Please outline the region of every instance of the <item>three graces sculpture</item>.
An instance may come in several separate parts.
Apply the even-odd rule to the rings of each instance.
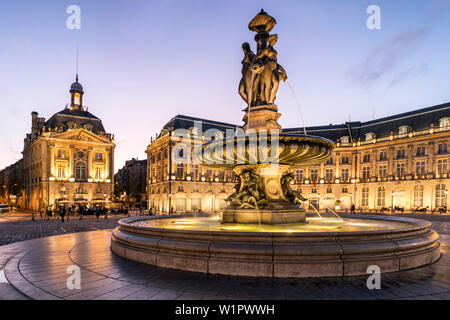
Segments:
[[[262,10],[249,24],[249,29],[257,33],[255,37],[257,44],[257,54],[253,53],[248,42],[245,42],[242,46],[244,57],[242,61],[242,78],[239,85],[239,94],[249,107],[265,105],[270,107],[275,108],[274,103],[278,89],[280,80],[287,81],[287,75],[284,69],[277,61],[277,52],[274,47],[278,39],[277,34],[268,34],[276,24],[276,20]]]

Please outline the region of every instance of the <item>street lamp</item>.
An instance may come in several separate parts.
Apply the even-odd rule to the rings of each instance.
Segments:
[[[394,213],[393,198],[394,194],[393,190],[391,193],[391,213]]]

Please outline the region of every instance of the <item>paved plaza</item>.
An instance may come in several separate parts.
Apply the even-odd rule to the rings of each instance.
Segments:
[[[4,243],[17,242],[0,247],[0,299],[168,299],[172,300],[233,299],[431,299],[450,300],[450,216],[419,216],[432,221],[433,227],[440,235],[443,256],[435,263],[425,267],[396,273],[382,274],[381,281],[382,290],[369,290],[366,285],[367,277],[326,278],[316,279],[272,279],[218,276],[165,269],[130,261],[115,255],[109,250],[111,230],[99,230],[114,228],[119,217],[96,220],[94,216],[82,220],[71,219],[63,224],[55,220],[38,219],[32,222],[28,213],[14,212],[0,218],[0,238]],[[78,266],[81,272],[81,289],[67,289],[68,266]]]

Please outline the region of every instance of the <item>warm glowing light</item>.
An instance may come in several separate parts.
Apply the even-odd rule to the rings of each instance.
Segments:
[[[320,182],[322,185],[324,183],[324,179],[321,179]]]
[[[305,180],[305,184],[309,184],[309,180],[307,180],[309,179]]]
[[[70,178],[69,179],[70,182],[74,182],[76,180],[72,177]]]
[[[191,181],[191,177],[189,176],[187,176],[187,180],[190,181]]]
[[[341,180],[337,179],[336,178],[335,183],[339,184],[337,183],[340,183],[340,181]]]
[[[173,180],[177,179],[176,178],[175,175],[172,175],[171,178]]]
[[[106,183],[110,183],[112,181],[110,179],[106,179]]]
[[[50,177],[49,180],[51,181],[55,181],[55,177]]]
[[[90,178],[89,177],[88,182],[92,183],[94,181],[92,180],[94,179]]]

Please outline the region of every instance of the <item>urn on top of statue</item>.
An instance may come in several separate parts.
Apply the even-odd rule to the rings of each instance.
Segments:
[[[242,45],[244,56],[242,63],[242,77],[239,86],[239,93],[242,98],[247,104],[246,113],[243,119],[245,123],[244,130],[254,129],[255,131],[264,130],[270,131],[275,129],[281,132],[281,127],[277,121],[281,115],[278,111],[277,107],[274,103],[278,89],[280,80],[287,81],[287,74],[283,67],[277,63],[277,52],[274,47],[278,39],[277,34],[268,34],[277,23],[275,19],[262,10],[250,22],[248,27],[250,31],[257,32],[255,39],[257,46],[256,54],[252,51],[249,43],[247,42]]]

